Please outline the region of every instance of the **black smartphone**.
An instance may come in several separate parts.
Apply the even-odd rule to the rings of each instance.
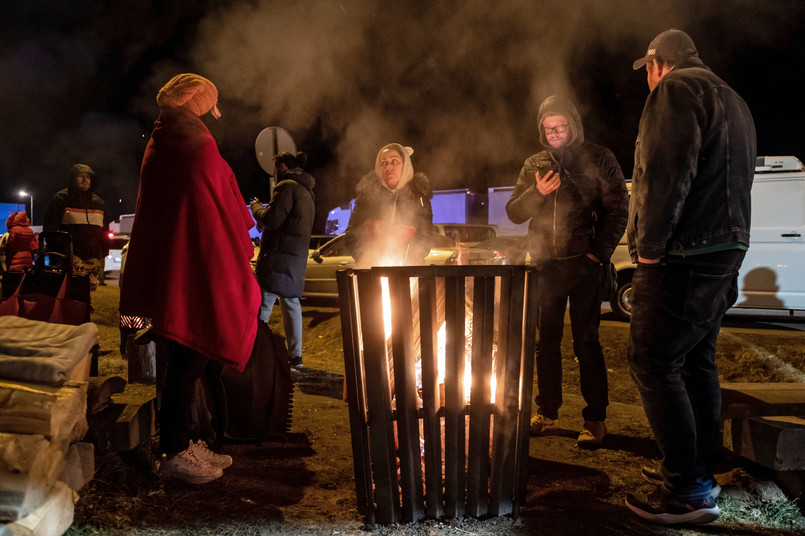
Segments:
[[[538,166],[538,170],[540,177],[544,177],[550,170],[557,174],[559,173],[559,167],[554,164],[541,164]]]

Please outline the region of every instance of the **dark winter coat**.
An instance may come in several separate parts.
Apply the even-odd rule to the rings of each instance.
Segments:
[[[6,261],[8,270],[20,270],[31,268],[33,264],[33,260],[32,251],[38,248],[38,242],[35,234],[30,225],[26,212],[12,213],[5,222],[8,229],[8,240],[5,247]]]
[[[566,101],[556,103],[547,98],[542,107],[556,107],[551,113],[540,112],[541,140],[546,149],[526,159],[518,177],[514,191],[506,206],[509,219],[518,224],[530,220],[528,235],[530,253],[535,260],[560,259],[581,256],[590,253],[606,265],[624,232],[628,215],[628,195],[622,171],[612,152],[607,148],[585,141],[580,117],[574,106]],[[542,130],[542,121],[545,116],[560,113],[567,119],[570,135],[566,144],[557,150],[549,145]],[[539,170],[542,177],[552,165],[559,170],[561,183],[556,191],[544,196],[537,190],[535,173]]]
[[[303,293],[310,239],[315,216],[314,177],[299,168],[294,168],[286,172],[275,188],[268,206],[253,209],[253,214],[259,226],[264,227],[256,270],[257,279],[262,290],[284,297],[300,297]]]
[[[388,189],[374,171],[363,177],[357,186],[357,196],[345,235],[348,246],[359,267],[387,264],[422,264],[430,251],[433,213],[430,201],[433,195],[429,181],[423,173],[414,173],[410,181],[395,190]]]
[[[632,184],[632,195],[627,236],[632,258],[658,259],[667,255],[688,255],[749,245],[751,187],[756,157],[756,133],[751,113],[741,97],[697,58],[689,58],[679,64],[662,78],[648,97],[640,120]]]
[[[106,217],[104,201],[95,193],[98,183],[97,176],[90,167],[82,164],[75,164],[70,171],[68,182],[68,187],[58,192],[49,204],[45,214],[43,227],[44,231],[64,231],[71,235],[74,255],[84,260],[91,259],[103,259],[108,253],[108,242],[106,238],[109,223]],[[76,178],[82,173],[88,173],[91,178],[91,184],[89,190],[85,192],[79,190],[76,185]]]

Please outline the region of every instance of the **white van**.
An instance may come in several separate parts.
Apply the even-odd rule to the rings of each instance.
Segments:
[[[779,316],[800,317],[805,315],[805,228],[805,166],[794,156],[773,157],[763,156],[757,158],[752,193],[752,205],[750,245],[739,274],[739,298],[728,314],[762,314]],[[612,261],[618,273],[618,290],[609,303],[618,319],[629,320],[631,313],[631,281],[636,267],[629,258],[625,235],[612,256]]]

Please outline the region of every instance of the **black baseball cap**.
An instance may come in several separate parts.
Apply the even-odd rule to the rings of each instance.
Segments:
[[[636,60],[633,64],[633,69],[637,70],[643,67],[647,62],[658,58],[664,61],[679,61],[691,57],[698,57],[698,52],[694,43],[688,34],[678,29],[669,29],[659,34],[653,39],[649,45],[645,56]]]

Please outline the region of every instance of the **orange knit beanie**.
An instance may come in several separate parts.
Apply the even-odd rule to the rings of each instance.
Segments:
[[[204,115],[209,110],[215,118],[219,118],[221,114],[217,107],[218,95],[217,89],[213,83],[202,76],[190,73],[184,73],[175,76],[160,89],[156,100],[160,106],[173,107],[184,107],[198,116]]]

